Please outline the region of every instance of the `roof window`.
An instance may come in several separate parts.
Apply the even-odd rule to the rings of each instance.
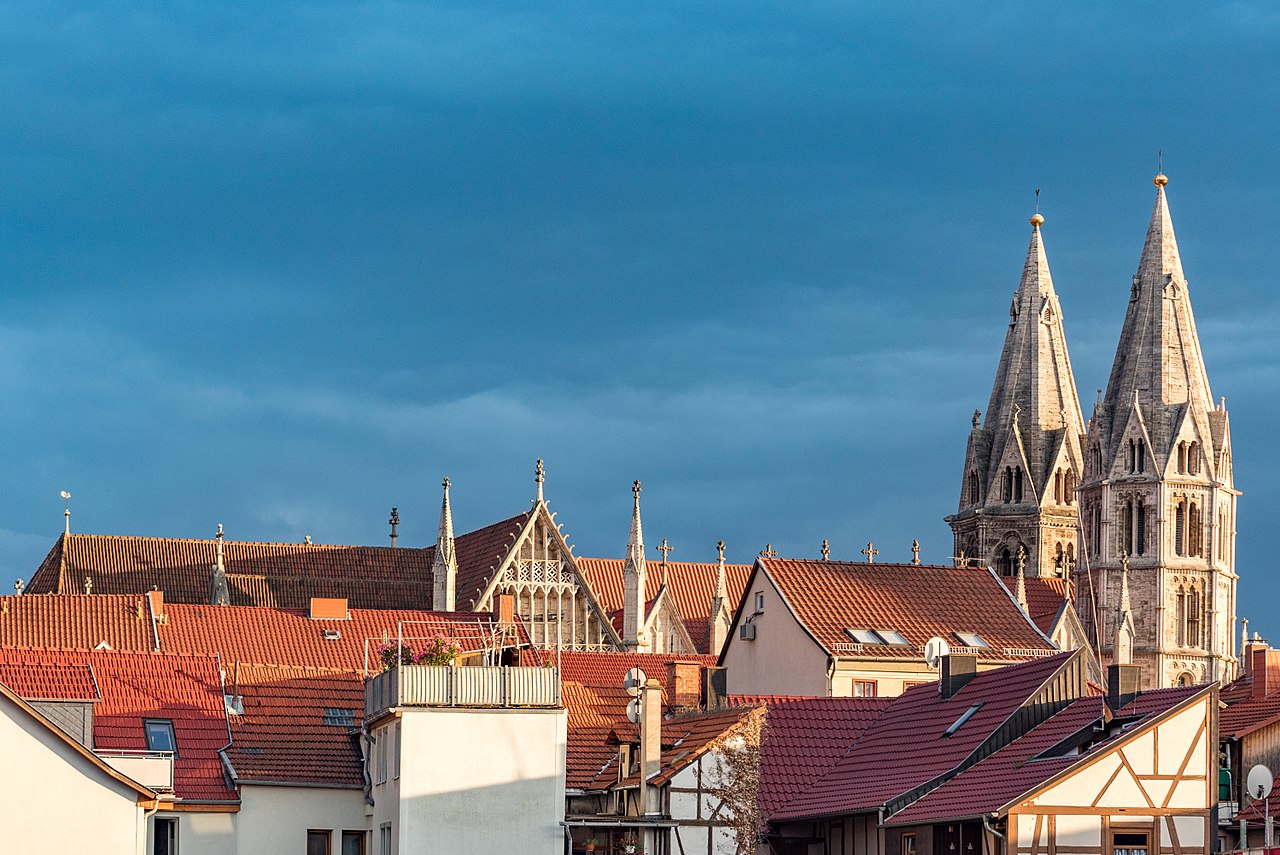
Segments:
[[[882,629],[875,630],[860,628],[846,628],[845,632],[858,643],[866,645],[899,645],[906,646],[910,643],[897,631]]]
[[[340,631],[333,629],[325,629],[323,632],[323,637],[327,640],[333,641],[340,640],[341,636]]]
[[[898,631],[894,630],[878,629],[876,631],[879,636],[883,638],[886,644],[895,645],[908,645],[909,643]]]
[[[963,713],[959,717],[943,734],[944,737],[949,737],[955,734],[966,722],[970,720],[977,711],[984,705],[980,703],[971,706]]]
[[[172,720],[150,719],[144,719],[144,727],[147,750],[154,751],[176,752],[176,742]]]
[[[350,728],[355,726],[355,715],[354,710],[339,708],[325,708],[323,716],[323,724],[333,726]]]
[[[989,647],[989,644],[983,639],[981,635],[975,632],[954,632],[955,636],[967,647],[984,648]]]

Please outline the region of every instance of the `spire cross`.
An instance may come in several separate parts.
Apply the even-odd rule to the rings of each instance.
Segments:
[[[920,553],[920,544],[918,539],[913,539],[912,551],[913,555],[912,562],[913,565],[917,565],[921,564],[919,555]]]
[[[867,557],[867,563],[874,563],[874,557],[879,554],[879,551],[874,548],[872,543],[868,542],[867,546],[860,552]]]
[[[661,545],[654,548],[658,551],[662,553],[661,570],[662,568],[662,579],[664,586],[667,581],[667,574],[668,554],[675,549],[670,545],[664,536]]]
[[[960,549],[958,555],[952,556],[953,562],[956,562],[957,566],[966,566],[966,562],[971,559],[967,557],[964,549]]]
[[[1035,192],[1035,214],[1039,215],[1039,203],[1040,189],[1036,187]]]
[[[830,549],[828,540],[824,538],[821,547],[821,555],[823,561],[829,561],[830,553]]]
[[[771,543],[767,543],[765,548],[759,552],[759,556],[772,558],[777,556],[777,552],[772,547]]]

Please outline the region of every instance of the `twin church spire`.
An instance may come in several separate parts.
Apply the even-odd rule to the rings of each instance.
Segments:
[[[1032,217],[1031,239],[985,418],[976,413],[968,444],[959,510],[947,518],[954,531],[957,559],[990,565],[1011,577],[1025,549],[1028,577],[1063,576],[1073,578],[1080,621],[1102,660],[1138,663],[1146,686],[1204,682],[1233,675],[1235,602],[1234,545],[1235,500],[1226,405],[1213,403],[1166,194],[1167,177],[1156,176],[1156,197],[1106,391],[1084,424],[1067,351],[1061,311],[1044,250],[1039,213]]]

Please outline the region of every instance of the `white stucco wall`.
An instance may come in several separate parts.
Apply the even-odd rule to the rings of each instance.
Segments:
[[[331,830],[331,855],[340,855],[342,831],[367,831],[368,823],[365,814],[362,790],[306,787],[258,786],[245,784],[241,788],[242,800],[241,809],[235,821],[236,855],[276,855],[280,853],[305,853],[308,830]],[[377,849],[367,842],[366,852],[373,854]]]
[[[173,818],[178,820],[178,850],[181,855],[229,855],[236,852],[235,813],[227,812],[183,812],[159,810],[149,822],[147,828],[146,853],[152,852],[155,823],[156,818]]]
[[[558,855],[564,851],[563,819],[565,798],[566,717],[563,709],[406,708],[402,709],[401,774],[398,784],[398,809],[393,830],[398,855],[501,852],[518,843],[519,852],[531,855]],[[376,805],[371,855],[380,855],[376,842],[383,805]],[[390,796],[391,787],[375,788],[375,800],[380,789]]]
[[[746,609],[728,641],[724,664],[727,668],[727,688],[731,694],[773,694],[807,696],[827,696],[830,692],[827,676],[828,656],[805,631],[784,603],[776,588],[762,572],[754,575],[751,586],[744,593]],[[741,640],[739,628],[749,615],[756,626],[756,640]],[[764,609],[760,614],[754,614],[757,593],[764,594]]]
[[[136,803],[138,796],[132,789],[113,779],[10,700],[0,696],[0,793],[0,824],[5,829],[3,850],[14,852],[92,852],[96,855],[142,855],[145,838],[144,812]]]

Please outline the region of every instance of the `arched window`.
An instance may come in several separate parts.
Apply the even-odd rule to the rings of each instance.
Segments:
[[[1186,463],[1186,470],[1188,474],[1197,475],[1200,470],[1200,451],[1198,442],[1192,441],[1188,447]]]
[[[1128,442],[1128,472],[1132,473],[1136,472],[1137,459],[1136,448],[1136,442],[1131,438]]]
[[[1203,528],[1200,509],[1195,502],[1188,502],[1187,524],[1188,526],[1187,539],[1188,546],[1187,555],[1199,558],[1202,554],[1202,532]]]
[[[1013,483],[1013,503],[1021,503],[1023,499],[1023,473],[1020,467],[1014,468]]]
[[[997,572],[1002,576],[1012,576],[1014,571],[1011,552],[1008,547],[1002,547],[997,556]]]
[[[1178,687],[1188,687],[1193,685],[1193,675],[1188,672],[1182,672],[1177,678],[1176,683]]]
[[[1062,498],[1063,476],[1062,470],[1055,470],[1054,479],[1053,496],[1055,503],[1062,503]]]
[[[1002,502],[1009,503],[1013,501],[1013,471],[1011,467],[1006,467],[1003,473],[1002,480]]]
[[[1201,615],[1203,607],[1202,596],[1197,588],[1193,587],[1187,594],[1187,600],[1186,613],[1187,627],[1185,635],[1185,647],[1202,647],[1201,626]]]
[[[1065,557],[1063,545],[1060,543],[1055,546],[1055,556],[1054,563],[1055,569],[1058,575],[1065,575]]]
[[[1075,564],[1075,548],[1073,543],[1068,543],[1066,549],[1066,570],[1068,574],[1074,570]]]
[[[1138,498],[1135,509],[1135,531],[1134,554],[1139,555],[1145,555],[1146,535],[1146,511],[1144,501]]]
[[[1139,439],[1137,442],[1137,451],[1136,470],[1139,474],[1145,472],[1146,451],[1145,440]]]
[[[1134,518],[1134,507],[1132,499],[1125,499],[1121,509],[1121,523],[1122,527],[1121,548],[1121,554],[1133,554]]]
[[[980,483],[977,471],[970,471],[968,481],[969,503],[976,506],[980,501]]]
[[[1174,548],[1175,554],[1181,556],[1186,554],[1185,545],[1186,513],[1186,501],[1179,501],[1176,507],[1175,514]]]
[[[1186,637],[1187,609],[1187,594],[1184,588],[1180,585],[1177,590],[1176,595],[1176,642],[1179,647],[1187,647]]]
[[[1218,529],[1218,556],[1220,560],[1225,561],[1229,559],[1229,542],[1228,519],[1226,508],[1220,510],[1220,517]]]
[[[1186,447],[1186,442],[1179,442],[1177,447],[1176,470],[1179,473],[1185,473],[1187,460]]]
[[[1069,505],[1074,505],[1074,493],[1075,491],[1074,476],[1072,472],[1068,470],[1064,475],[1064,489],[1065,503]]]

